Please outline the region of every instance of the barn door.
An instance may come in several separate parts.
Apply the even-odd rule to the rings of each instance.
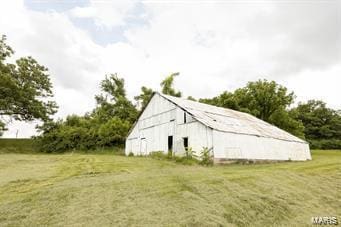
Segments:
[[[169,122],[168,127],[168,144],[167,149],[168,147],[167,151],[171,153],[173,153],[173,149],[174,139],[173,134],[174,136],[175,123],[175,119],[173,119]]]
[[[141,155],[147,155],[147,142],[145,138],[142,138],[141,140],[141,144],[140,148],[141,150],[140,151]]]
[[[168,136],[168,150],[169,152],[173,152],[173,136]]]

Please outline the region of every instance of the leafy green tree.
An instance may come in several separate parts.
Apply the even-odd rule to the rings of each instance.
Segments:
[[[173,73],[168,76],[162,81],[160,85],[161,85],[162,91],[163,94],[177,97],[181,97],[182,96],[180,91],[175,91],[174,87],[173,89],[174,78],[180,74],[179,72],[175,72],[177,73]]]
[[[278,109],[280,110],[274,112],[271,116],[269,122],[272,123],[278,127],[300,138],[305,139],[304,129],[305,129],[304,125],[303,124],[300,120],[295,118],[291,113],[284,109]]]
[[[101,82],[101,86],[102,94],[95,96],[97,104],[97,108],[95,109],[93,114],[96,115],[104,122],[111,118],[111,117],[115,116],[123,120],[126,120],[132,123],[135,121],[138,114],[136,107],[132,103],[126,96],[126,91],[124,87],[125,83],[123,78],[119,78],[117,74],[111,74],[106,76],[106,78]]]
[[[248,82],[245,87],[237,89],[233,93],[225,91],[220,95],[211,99],[200,99],[201,102],[209,104],[232,109],[244,112],[249,113],[261,119],[277,126],[299,137],[304,138],[304,127],[302,122],[291,117],[288,113],[288,108],[294,101],[295,96],[293,92],[288,92],[286,87],[277,84],[275,81],[260,80],[253,82]]]
[[[50,120],[50,116],[56,112],[57,106],[54,101],[48,100],[53,97],[52,86],[48,73],[48,69],[40,64],[34,59],[31,57],[26,57],[16,60],[15,64],[6,63],[7,58],[11,57],[14,52],[6,43],[6,37],[2,36],[0,40],[0,116],[3,120],[5,116],[11,119],[22,121],[31,121],[36,119],[39,120],[46,121]],[[0,120],[0,131],[5,130],[5,123]]]
[[[116,117],[114,117],[107,122],[101,125],[100,126],[98,131],[99,141],[99,145],[103,147],[103,146],[107,146],[108,147],[117,145],[124,144],[125,140],[125,137],[131,126],[129,122]]]
[[[118,101],[118,99],[122,98],[126,98],[126,91],[124,87],[125,83],[123,78],[119,78],[117,73],[112,74],[106,75],[104,80],[100,82],[100,87],[102,91],[104,94],[97,95],[95,98],[99,104],[102,102],[107,102],[108,98],[111,101]]]
[[[227,108],[240,111],[241,109],[241,108],[238,103],[238,101],[233,93],[225,91],[220,95],[216,97],[214,97],[210,99],[209,98],[203,99],[199,99],[199,102],[205,103],[211,105]],[[246,112],[250,112],[247,110],[243,111]]]
[[[45,152],[62,152],[75,149],[84,150],[117,146],[121,146],[124,142],[127,134],[132,124],[135,120],[138,112],[133,104],[126,98],[126,91],[124,87],[124,80],[118,77],[117,74],[110,74],[100,83],[102,94],[95,96],[97,107],[90,113],[88,113],[83,116],[71,115],[64,120],[60,120],[55,122],[47,122],[42,126],[40,128],[42,134],[35,139],[37,141],[41,150]]]
[[[141,105],[141,109],[143,109],[147,104],[151,97],[153,93],[153,90],[144,86],[142,86],[141,89],[141,94],[137,96],[134,97],[135,100]]]
[[[250,113],[259,118],[266,121],[271,122],[271,117],[276,111],[280,111],[285,109],[293,103],[295,97],[293,92],[288,93],[287,88],[284,87],[278,84],[274,81],[260,80],[254,82],[250,82],[243,88],[237,89],[234,93],[234,95],[237,100],[238,107],[247,109]]]
[[[304,132],[307,139],[312,145],[313,148],[334,149],[341,149],[341,112],[327,107],[323,101],[317,100],[310,100],[305,103],[299,103],[297,107],[292,109],[290,113],[294,118],[302,122],[304,126]]]

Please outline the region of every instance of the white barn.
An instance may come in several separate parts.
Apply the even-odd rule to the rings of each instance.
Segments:
[[[300,161],[311,160],[311,156],[308,143],[276,127],[249,114],[228,109],[213,106],[180,98],[164,95],[156,92],[152,96],[148,103],[131,129],[127,138],[125,150],[126,155],[132,153],[135,155],[147,155],[151,152],[156,151],[162,151],[166,153],[171,149],[175,155],[182,155],[185,151],[185,147],[190,147],[198,154],[205,147],[211,149],[215,162],[234,160],[295,160]]]

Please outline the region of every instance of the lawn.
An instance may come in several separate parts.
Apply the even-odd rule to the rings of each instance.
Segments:
[[[197,165],[188,166],[169,161],[142,157],[129,157],[107,154],[78,154],[72,153],[56,155],[40,154],[0,154],[0,226],[42,226],[127,226],[131,225],[144,226],[176,226],[180,225],[201,226],[243,226],[247,225],[258,226],[294,226],[311,225],[311,216],[337,216],[341,222],[341,151],[313,151],[313,161],[305,162],[291,162],[272,164],[260,164],[246,165],[236,164],[224,166],[204,167]]]
[[[33,140],[31,139],[8,139],[0,138],[0,154],[5,153],[32,153],[36,152],[36,151]]]

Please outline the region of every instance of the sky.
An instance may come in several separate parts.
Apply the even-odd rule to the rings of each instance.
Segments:
[[[132,98],[139,94],[141,86],[146,86],[160,91],[159,84],[163,78],[173,72],[180,72],[180,76],[176,78],[175,85],[186,97],[190,95],[197,98],[210,97],[244,86],[247,82],[262,79],[274,80],[296,94],[296,102],[312,99],[322,99],[330,108],[341,109],[341,1],[298,0],[262,1],[156,1],[62,0],[45,1],[41,0],[2,0],[0,4],[0,34],[7,35],[7,42],[15,51],[14,59],[24,56],[32,56],[40,63],[47,67],[54,87],[55,100],[60,108],[54,119],[65,117],[70,114],[83,114],[93,109],[95,105],[94,96],[99,93],[99,83],[108,73],[117,73],[125,79],[128,96]],[[36,134],[34,127],[38,122],[27,123],[11,122],[3,137],[29,137]]]

